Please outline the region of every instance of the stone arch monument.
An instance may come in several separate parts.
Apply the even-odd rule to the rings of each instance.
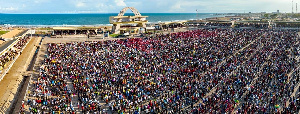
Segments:
[[[119,16],[124,16],[124,15],[129,8],[135,15],[136,16],[141,16],[141,15],[136,8],[132,7],[126,7],[122,9],[118,15]]]
[[[133,34],[138,34],[140,32],[141,28],[146,28],[146,23],[149,21],[146,18],[149,16],[142,16],[138,10],[136,8],[132,7],[126,7],[122,9],[118,15],[119,16],[111,16],[109,19],[110,23],[113,24],[112,31],[113,33],[118,34],[128,33]],[[132,11],[134,14],[134,16],[124,16],[124,15],[128,9]]]

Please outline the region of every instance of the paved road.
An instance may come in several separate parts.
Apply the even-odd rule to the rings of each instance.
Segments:
[[[14,39],[12,40],[7,41],[0,45],[0,52],[1,52],[5,49],[11,44],[18,39]],[[22,32],[17,35],[17,37],[21,36],[27,32],[27,30],[26,30]]]
[[[15,41],[18,39],[14,39],[14,40],[7,41],[0,45],[0,52],[1,52],[5,49]]]

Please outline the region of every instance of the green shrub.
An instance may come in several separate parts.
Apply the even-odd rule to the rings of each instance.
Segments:
[[[6,34],[6,33],[10,31],[0,31],[0,35]]]

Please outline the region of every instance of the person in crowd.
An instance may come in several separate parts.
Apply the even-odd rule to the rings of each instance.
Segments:
[[[261,113],[294,112],[299,111],[299,102],[290,98],[295,86],[299,83],[299,75],[295,74],[289,75],[299,64],[294,56],[299,56],[299,38],[294,31],[282,31],[235,29],[202,29],[183,32],[164,34],[157,34],[151,37],[122,39],[117,40],[85,42],[57,43],[49,43],[43,65],[40,68],[38,77],[32,83],[32,92],[26,103],[31,113],[92,113],[96,114],[112,112],[115,113],[194,113],[223,113],[228,112],[249,113]],[[291,102],[288,106],[284,103],[290,100]]]

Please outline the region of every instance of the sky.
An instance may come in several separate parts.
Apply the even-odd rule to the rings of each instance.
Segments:
[[[287,12],[288,13],[292,12],[292,0],[0,0],[0,13],[31,13],[35,14],[44,13],[119,13],[122,8],[127,7],[135,7],[139,12],[144,13],[197,13],[196,10],[197,8],[198,13],[230,13],[267,12],[274,12],[278,10],[283,13]],[[300,0],[294,0],[294,12],[296,12],[296,3],[299,4],[299,11],[300,13]]]

